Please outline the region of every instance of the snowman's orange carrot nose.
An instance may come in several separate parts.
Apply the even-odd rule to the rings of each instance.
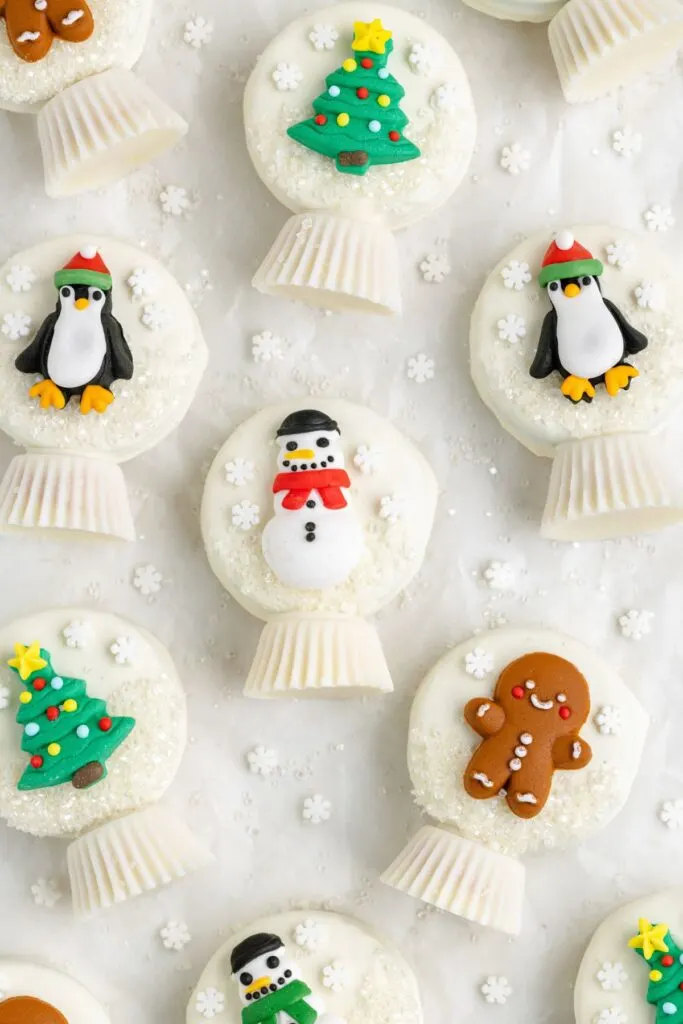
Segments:
[[[315,456],[315,451],[308,449],[298,449],[293,452],[288,453],[288,459],[305,459],[312,460]]]

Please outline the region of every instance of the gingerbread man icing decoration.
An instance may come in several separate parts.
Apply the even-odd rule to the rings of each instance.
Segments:
[[[8,38],[13,50],[21,60],[32,63],[42,60],[49,53],[55,37],[67,43],[82,43],[89,39],[94,32],[94,18],[86,0],[49,0],[33,0],[0,0],[0,17],[5,19]]]
[[[491,799],[504,790],[509,809],[519,818],[533,818],[541,812],[549,797],[554,770],[580,770],[590,762],[592,755],[590,745],[578,735],[590,712],[590,696],[587,681],[574,665],[557,655],[540,652],[525,655],[509,664],[500,675],[492,698],[474,698],[466,704],[464,714],[466,721],[483,739],[464,772],[464,787],[469,796],[478,800]]]

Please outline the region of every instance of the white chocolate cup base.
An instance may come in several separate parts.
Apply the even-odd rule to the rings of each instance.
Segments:
[[[671,472],[661,453],[661,441],[656,437],[644,434],[615,434],[560,444],[553,462],[548,495],[540,533],[546,538],[565,541],[601,540],[653,531],[683,520],[683,488],[670,483]]]
[[[402,307],[399,285],[400,275],[397,246],[394,236],[388,228],[377,221],[356,219],[336,214],[318,212],[298,214],[288,220],[253,279],[253,286],[264,294],[301,301],[308,305],[338,311],[368,313],[387,316],[400,314]]]
[[[75,916],[80,919],[166,885],[212,863],[213,855],[194,837],[185,824],[160,807],[153,806],[105,824],[71,843],[66,854]]]
[[[543,23],[551,20],[563,7],[568,0],[515,0],[463,0],[466,4],[475,10],[492,17],[502,20],[521,22]]]
[[[131,72],[123,69],[113,69],[76,83],[57,95],[42,108],[38,116],[38,129],[43,158],[46,193],[52,197],[70,196],[103,186],[123,178],[134,169],[147,163],[177,143],[187,133],[188,125]]]
[[[108,459],[59,453],[28,452],[14,457],[0,484],[0,531],[37,530],[48,532],[70,531],[84,535],[132,541],[136,537],[123,473],[119,465]]]
[[[446,828],[427,825],[421,829],[380,878],[385,884],[434,906],[474,922],[517,936],[521,929],[525,879],[525,869],[521,862],[464,838]]]
[[[377,631],[363,619],[343,616],[318,617],[293,614],[280,616],[266,623],[261,635],[255,657],[244,687],[245,696],[263,699],[311,697],[347,698],[393,691],[393,684]]]
[[[657,67],[683,45],[683,5],[675,0],[599,0],[570,0],[549,25],[549,38],[565,98],[571,103],[590,102],[616,90],[621,86]]]

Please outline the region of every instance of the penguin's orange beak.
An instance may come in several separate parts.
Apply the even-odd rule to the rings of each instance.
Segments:
[[[89,307],[89,299],[81,298],[76,300],[74,304],[76,309],[82,311]]]
[[[564,289],[564,293],[566,297],[571,298],[577,297],[581,291],[580,287],[574,283],[569,283]]]

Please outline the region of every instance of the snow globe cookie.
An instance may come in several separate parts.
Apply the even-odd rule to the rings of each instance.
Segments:
[[[575,1024],[591,1024],[595,1021],[620,1022],[628,1020],[630,1024],[678,1024],[683,1020],[683,888],[678,887],[641,898],[622,907],[608,917],[599,927],[589,944],[581,964],[575,987]]]
[[[565,847],[606,826],[625,804],[637,771],[648,724],[646,712],[610,665],[578,641],[547,630],[498,630],[480,634],[451,651],[435,665],[418,690],[411,713],[408,747],[408,764],[416,802],[438,825],[424,825],[381,878],[385,883],[449,912],[511,934],[520,933],[526,875],[520,856]]]
[[[181,820],[158,804],[176,775],[186,744],[186,705],[182,686],[168,652],[153,635],[110,613],[59,609],[19,619],[0,629],[1,684],[0,721],[0,816],[11,827],[38,837],[68,838],[67,860],[75,914],[81,918],[166,884],[210,862],[212,858]]]
[[[235,932],[207,965],[191,998],[187,1012],[187,1024],[200,1024],[207,1017],[217,1017],[225,1024],[283,1024],[385,1024],[388,1020],[407,1024],[422,1024],[423,1018],[417,982],[403,956],[360,921],[336,913],[308,910],[273,914]]]
[[[400,269],[394,232],[437,210],[450,196],[467,172],[476,139],[476,119],[469,84],[459,59],[448,43],[424,21],[395,7],[351,2],[328,7],[295,20],[265,49],[246,86],[244,106],[247,145],[257,173],[276,198],[294,214],[285,225],[252,282],[259,291],[330,309],[394,315],[401,312]]]
[[[111,183],[175,145],[187,131],[187,123],[130,71],[141,55],[149,27],[153,0],[11,0],[0,0],[0,110],[36,114],[47,194],[54,197],[73,195]]]
[[[603,539],[654,530],[683,519],[683,490],[663,452],[660,434],[680,406],[683,357],[679,327],[683,322],[683,299],[678,283],[678,271],[650,237],[608,227],[592,226],[560,231],[553,240],[540,233],[521,242],[492,272],[477,302],[471,320],[470,353],[472,377],[483,400],[507,430],[535,454],[553,459],[550,482],[541,531],[548,538],[573,541]]]
[[[354,696],[393,690],[391,677],[376,629],[366,621],[405,587],[421,566],[433,522],[437,493],[436,478],[423,456],[397,429],[370,410],[339,399],[326,399],[313,409],[306,399],[288,401],[262,410],[239,427],[220,450],[207,477],[202,507],[202,532],[211,567],[223,585],[248,612],[266,621],[245,687],[247,696],[266,698],[293,696]]]
[[[526,22],[541,23],[550,21],[569,0],[463,0],[467,5],[480,12],[499,19],[520,22]]]
[[[206,365],[207,351],[197,319],[183,288],[154,257],[118,240],[76,236],[51,240],[15,255],[0,270],[0,428],[27,451],[14,457],[0,484],[0,530],[70,531],[76,534],[134,540],[135,531],[120,464],[155,446],[180,424],[193,398]]]
[[[110,1018],[101,1005],[86,988],[70,976],[44,964],[17,958],[0,957],[0,1024],[110,1024]]]

